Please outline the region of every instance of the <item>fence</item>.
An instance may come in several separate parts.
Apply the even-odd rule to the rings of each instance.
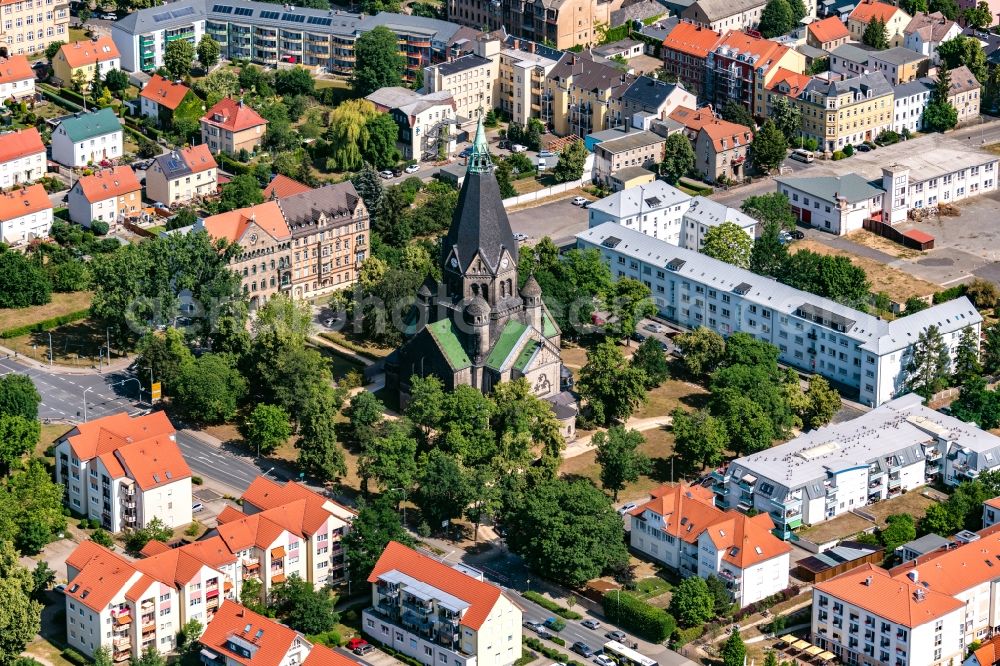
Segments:
[[[568,182],[556,185],[536,191],[505,199],[503,201],[504,208],[508,208],[539,200],[577,188],[589,181],[585,173],[585,178],[577,181]]]
[[[924,250],[933,249],[933,238],[929,242],[913,238],[898,230],[890,224],[869,218],[866,218],[863,222],[863,228],[880,236],[884,237],[908,248],[922,251]]]

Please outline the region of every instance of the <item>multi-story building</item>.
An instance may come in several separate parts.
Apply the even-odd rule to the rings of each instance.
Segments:
[[[998,158],[992,154],[966,149],[959,145],[946,145],[930,154],[916,154],[899,158],[893,167],[896,177],[895,188],[897,200],[893,206],[894,212],[891,222],[895,224],[905,219],[907,209],[929,207],[945,202],[949,203],[997,190]]]
[[[187,202],[216,194],[218,185],[218,166],[207,145],[201,144],[158,155],[146,171],[146,190],[148,198],[171,206]]]
[[[69,191],[68,204],[70,219],[77,224],[89,227],[93,221],[103,221],[113,227],[128,217],[138,214],[142,203],[142,187],[132,168],[126,165],[97,170],[94,174],[81,176]]]
[[[55,444],[56,482],[66,486],[66,501],[71,511],[99,521],[105,529],[115,532],[130,528],[144,528],[155,516],[172,528],[190,523],[192,514],[191,487],[191,472],[175,440],[175,429],[163,411],[133,418],[124,412],[78,424]]]
[[[158,74],[154,74],[142,90],[139,96],[139,109],[142,116],[155,120],[160,127],[170,127],[175,112],[182,103],[191,104],[196,104],[199,110],[203,108],[201,100],[189,88],[179,81],[172,81],[164,78]]]
[[[777,593],[788,587],[790,545],[771,534],[774,524],[767,511],[751,517],[734,510],[721,510],[715,507],[714,496],[708,488],[679,484],[653,489],[650,501],[629,512],[631,521],[630,546],[674,570],[682,576],[717,577],[725,583],[735,602],[741,608]]]
[[[665,119],[677,107],[696,107],[696,96],[687,90],[682,84],[666,83],[647,76],[640,76],[620,95],[621,113],[626,123],[638,129],[650,129],[652,121]]]
[[[511,117],[511,122],[522,126],[526,124],[530,118],[540,118],[547,127],[551,122],[551,99],[546,98],[545,83],[548,75],[556,65],[563,53],[542,45],[515,39],[501,50],[499,58],[499,70],[496,94],[497,106]]]
[[[779,531],[787,538],[791,531],[804,524],[815,525],[875,502],[891,498],[920,487],[935,479],[944,479],[948,485],[955,485],[967,475],[958,475],[954,460],[964,446],[976,452],[991,451],[1000,445],[999,437],[926,407],[919,396],[911,393],[895,399],[855,419],[810,431],[769,450],[736,459],[722,471],[715,471],[717,504],[741,509],[771,512]]]
[[[981,84],[967,66],[962,65],[949,71],[949,87],[948,102],[958,111],[958,123],[970,121],[978,117],[980,112]]]
[[[681,107],[669,117],[684,125],[684,133],[691,142],[695,153],[695,169],[708,182],[741,180],[745,173],[744,167],[753,135],[751,128],[717,118],[711,112],[710,108],[699,110]]]
[[[367,636],[428,666],[509,666],[521,656],[521,610],[507,598],[501,589],[485,581],[482,573],[463,565],[450,566],[393,541],[388,544],[368,579],[372,586],[372,607],[362,611],[362,630]]]
[[[873,19],[881,19],[885,24],[890,47],[902,46],[905,40],[904,32],[912,17],[902,9],[894,5],[876,0],[862,0],[853,10],[848,17],[847,26],[853,40],[858,42],[862,41],[864,30]]]
[[[226,604],[216,613],[199,640],[201,661],[206,666],[245,666],[249,664],[275,666],[356,666],[356,662],[319,643],[312,643],[302,634],[276,621],[253,612],[235,601]]]
[[[826,51],[830,51],[846,43],[850,38],[850,33],[844,23],[836,15],[810,23],[807,27],[806,44]]]
[[[794,102],[813,78],[809,75],[793,72],[781,67],[774,75],[766,89],[767,101],[767,117],[771,117],[775,100],[779,97],[783,97],[789,100],[794,106]]]
[[[938,54],[938,47],[944,42],[954,38],[962,33],[962,28],[954,21],[948,19],[939,12],[930,13],[921,12],[912,18],[904,30],[904,46],[930,58],[935,66],[940,64],[940,58]]]
[[[448,61],[472,49],[472,41],[478,38],[482,24],[464,27],[455,22],[401,13],[380,12],[374,16],[364,17],[357,23],[356,32],[358,36],[380,26],[386,27],[397,35],[401,55],[405,57],[404,81],[412,83],[419,72],[434,64]]]
[[[44,238],[49,235],[53,220],[53,206],[42,184],[24,186],[0,193],[0,241],[12,245],[21,245],[37,238]]]
[[[821,375],[856,393],[858,401],[877,406],[906,391],[909,359],[918,335],[932,325],[937,326],[950,349],[954,349],[962,332],[969,327],[978,334],[983,319],[966,297],[951,301],[891,322],[831,300],[804,292],[710,257],[653,238],[617,224],[606,223],[576,235],[580,249],[598,249],[616,278],[630,277],[648,284],[660,315],[685,327],[705,326],[725,336],[740,330],[778,346],[780,362]],[[822,335],[822,344],[815,342]]]
[[[490,48],[486,57],[476,54],[469,54],[448,62],[430,66],[424,70],[424,85],[427,92],[449,92],[455,103],[455,111],[458,116],[468,119],[477,119],[480,113],[484,114],[498,105],[494,98],[495,84],[499,76],[499,61],[500,41],[492,40],[485,43]]]
[[[330,185],[280,199],[278,203],[292,235],[292,294],[295,299],[323,296],[354,284],[358,277],[361,266],[368,254],[370,221],[368,209],[349,181]]]
[[[626,124],[621,116],[620,97],[636,78],[607,63],[595,61],[588,53],[565,53],[551,70],[545,83],[542,119],[557,135],[564,136],[572,134],[582,138],[594,132],[620,127]]]
[[[705,93],[705,72],[708,56],[714,49],[721,38],[721,34],[703,26],[681,21],[669,33],[664,40],[661,49],[665,71],[674,76],[696,95],[700,97]]]
[[[242,277],[243,290],[249,300],[251,309],[256,309],[277,293],[287,293],[291,288],[291,231],[276,201],[268,201],[262,204],[218,214],[198,221],[193,227],[194,231],[205,230],[212,239],[223,239],[232,244],[238,244],[242,252],[230,260],[230,268]]]
[[[502,28],[515,37],[552,45],[556,49],[564,50],[577,46],[595,45],[599,40],[596,25],[611,25],[611,14],[622,7],[624,0],[499,0],[495,2],[484,0],[448,0],[448,20],[476,29],[496,30]]]
[[[0,134],[0,188],[5,188],[24,183],[30,183],[46,174],[46,150],[40,134],[36,128],[30,127],[19,131]]]
[[[805,67],[805,56],[797,51],[773,41],[759,38],[741,31],[731,31],[722,38],[708,55],[706,62],[706,99],[712,103],[714,108],[721,109],[727,101],[733,100],[743,104],[755,117],[763,117],[766,112],[766,88],[780,68],[801,73]]]
[[[829,57],[830,71],[848,78],[865,74],[871,73],[868,63],[869,58],[874,49],[862,44],[846,43],[832,50]]]
[[[123,129],[113,109],[106,108],[95,111],[82,111],[62,119],[52,133],[50,145],[52,160],[68,167],[82,167],[121,158],[123,154]]]
[[[219,608],[234,602],[233,590],[225,585],[224,574],[212,565],[194,556],[186,549],[171,549],[164,546],[158,554],[133,562],[91,541],[83,541],[66,559],[68,583],[65,590],[66,631],[69,645],[92,659],[99,648],[109,649],[114,663],[140,658],[147,650],[165,654],[175,649],[177,634],[189,620],[197,620],[203,625],[210,623]]]
[[[437,160],[454,152],[455,148],[458,122],[457,105],[451,91],[447,90],[424,94],[402,87],[384,87],[364,98],[373,103],[379,111],[390,114],[399,129],[397,144],[405,158],[419,160]]]
[[[847,146],[873,140],[884,131],[891,129],[893,122],[894,91],[882,73],[873,73],[840,80],[813,79],[796,99],[795,104],[801,109],[803,137],[815,139],[822,150],[830,154]]]
[[[0,33],[0,43],[5,44],[8,56],[38,53],[43,52],[51,42],[66,40],[70,21],[69,4],[59,0],[24,0],[20,2],[7,2],[3,4],[3,29]]]
[[[928,57],[906,47],[894,47],[886,50],[870,52],[868,58],[868,66],[871,72],[881,72],[893,86],[912,81],[927,74],[930,62]]]
[[[208,145],[213,154],[224,153],[235,155],[244,150],[252,154],[262,144],[268,122],[240,99],[224,98],[217,103],[200,119],[201,127],[201,142]]]
[[[723,33],[730,30],[738,31],[756,28],[766,3],[759,0],[696,0],[680,13],[680,19]]]
[[[164,58],[168,44],[177,40],[185,40],[195,46],[205,34],[206,22],[206,0],[183,0],[167,6],[156,5],[148,8],[135,10],[111,25],[111,36],[121,55],[121,69],[132,72],[142,71],[149,72],[164,66]],[[227,51],[222,43],[222,56],[226,57]]]
[[[53,75],[67,86],[80,82],[86,87],[97,76],[103,81],[108,71],[121,69],[121,60],[119,51],[111,38],[105,35],[91,40],[73,42],[62,46],[52,61]]]
[[[866,666],[884,665],[903,666],[941,666],[960,662],[965,652],[963,625],[967,612],[962,602],[915,577],[892,575],[884,569],[869,564],[865,564],[815,586],[813,590],[811,641],[822,649],[831,651],[844,662]]]
[[[593,182],[609,185],[611,176],[622,169],[635,166],[649,168],[662,161],[666,139],[658,134],[644,130],[635,130],[624,134],[619,138],[602,141],[594,147],[594,164],[592,172]]]
[[[875,186],[856,174],[850,173],[841,176],[795,177],[780,177],[775,180],[778,191],[785,194],[790,201],[793,213],[799,222],[837,235],[845,235],[863,228],[863,221],[870,218],[881,218],[886,189]],[[886,175],[891,186],[892,173]]]
[[[26,57],[22,55],[0,58],[0,98],[17,100],[34,97],[35,93],[35,73]]]
[[[1000,496],[986,500],[983,504],[983,515],[982,519],[983,523],[983,528],[988,528],[1000,522]]]
[[[263,191],[264,200],[280,199],[311,190],[311,187],[281,174],[275,174]]]
[[[893,131],[901,133],[907,130],[912,133],[922,130],[924,126],[923,114],[930,101],[934,86],[932,82],[925,78],[898,85],[894,88]]]

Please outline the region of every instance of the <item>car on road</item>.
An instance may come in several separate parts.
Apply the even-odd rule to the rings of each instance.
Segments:
[[[556,156],[554,152],[550,150],[542,150],[538,152],[538,157],[543,158],[552,157]]]
[[[589,202],[587,198],[581,196],[577,196],[572,200],[572,204],[578,206],[582,206]]]
[[[421,169],[419,164],[413,164],[411,165],[410,165],[405,168],[405,172],[408,174],[412,174],[417,172]]]
[[[573,643],[571,650],[584,657],[589,658],[595,654],[595,651],[587,644],[581,641],[578,641]]]
[[[541,622],[534,621],[530,620],[523,621],[523,626],[533,631],[537,631],[543,626]]]
[[[196,513],[200,512],[204,510],[204,506],[201,502],[197,502],[192,504],[192,513]]]
[[[867,152],[871,151],[871,148],[865,144],[859,144],[855,149],[856,151],[861,152]]]
[[[650,323],[643,326],[644,329],[651,332],[656,333],[661,333],[666,330],[664,326],[660,324],[654,323]]]
[[[637,503],[629,502],[624,505],[618,510],[619,514],[623,515],[633,510],[637,507]]]
[[[518,153],[522,153],[528,151],[527,147],[521,144],[512,144],[510,148],[511,152]]]
[[[600,666],[617,666],[616,662],[609,657],[603,654],[597,655],[593,661]]]
[[[525,234],[520,232],[514,233],[514,235],[515,241],[522,242],[527,241],[529,237]]]
[[[388,170],[382,170],[379,175],[384,179],[389,179],[393,178],[393,172]]]
[[[587,619],[583,621],[582,620],[581,625],[590,629],[597,629],[601,626],[601,622],[591,619]]]
[[[509,140],[503,139],[505,140],[500,140],[497,145],[499,149],[505,149],[509,150],[511,146],[511,142]]]
[[[616,631],[607,632],[606,636],[608,639],[616,641],[622,643],[627,639],[627,635],[624,632],[616,630]]]
[[[59,584],[59,585],[54,586],[53,591],[58,594],[65,594],[66,586],[65,584]]]
[[[346,647],[350,650],[354,650],[358,648],[363,646],[368,645],[367,640],[359,637],[355,637],[350,639],[347,643]]]
[[[363,656],[375,651],[375,647],[370,644],[365,644],[354,649],[353,651],[354,655]]]

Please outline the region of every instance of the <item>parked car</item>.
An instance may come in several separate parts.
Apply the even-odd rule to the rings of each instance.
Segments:
[[[115,21],[118,19],[117,15],[112,13],[103,13],[100,18],[104,20],[108,20]]]
[[[648,323],[643,328],[648,331],[656,333],[661,333],[666,329],[663,325],[655,323]]]
[[[529,237],[526,234],[519,232],[515,233],[514,234],[514,239],[519,242],[522,242],[527,241]]]
[[[624,632],[616,630],[616,631],[607,632],[606,636],[608,639],[616,641],[622,643],[627,639],[627,635]]]
[[[582,627],[583,626],[590,629],[598,629],[601,623],[593,619],[587,619],[581,622]]]
[[[198,513],[204,510],[204,506],[201,502],[197,502],[192,504],[192,513]]]
[[[380,176],[384,179],[389,179],[393,178],[393,172],[388,170],[384,170],[380,172]]]
[[[796,229],[792,229],[789,233],[792,238],[796,240],[800,240],[805,237],[804,233],[800,230]]]
[[[511,142],[509,140],[503,139],[505,140],[500,140],[498,143],[498,148],[501,149],[505,149],[509,150],[511,146]]]
[[[572,200],[572,204],[578,206],[582,206],[589,202],[587,198],[581,196],[577,196]]]
[[[403,170],[398,168],[392,170],[393,177],[398,177],[402,176],[403,172]]]
[[[528,150],[526,146],[519,144],[512,144],[510,148],[511,152],[518,153],[522,153]]]
[[[619,514],[623,515],[633,510],[637,507],[637,503],[629,502],[622,506],[618,511]]]
[[[537,154],[541,158],[554,157],[555,155],[554,151],[548,150],[542,150]]]
[[[411,165],[410,165],[405,168],[405,172],[408,174],[412,174],[417,172],[421,169],[419,164],[413,164]]]
[[[860,152],[868,152],[872,150],[868,145],[862,143],[858,145],[855,149]]]
[[[65,594],[66,586],[65,584],[59,584],[59,585],[54,586],[53,591],[58,594]]]
[[[589,658],[594,655],[594,650],[590,646],[585,643],[581,641],[577,641],[572,645],[571,650],[577,653],[586,658]]]
[[[609,657],[603,654],[599,654],[601,655],[596,656],[594,660],[598,666],[617,666],[616,662]]]
[[[364,656],[372,652],[374,652],[375,648],[372,644],[366,644],[354,649],[353,652],[356,655],[360,656]]]
[[[363,646],[368,645],[367,640],[359,637],[352,637],[347,643],[346,647],[350,650],[354,650],[358,648]]]

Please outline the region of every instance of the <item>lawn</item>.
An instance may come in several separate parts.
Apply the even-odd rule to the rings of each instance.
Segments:
[[[0,309],[0,330],[29,325],[41,321],[89,308],[92,297],[92,292],[74,292],[70,293],[53,293],[50,303],[25,308],[9,309]]]
[[[658,576],[652,576],[647,578],[637,581],[634,593],[637,596],[645,600],[657,597],[669,592],[673,589],[673,585],[664,579]]]
[[[386,346],[376,346],[365,340],[363,335],[356,335],[351,331],[328,331],[320,334],[320,336],[334,343],[338,344],[359,354],[377,360],[385,357],[392,353],[393,348]]]
[[[689,382],[673,379],[669,379],[660,386],[648,392],[648,400],[632,417],[638,419],[659,417],[670,414],[679,406],[689,410],[704,407],[710,393],[703,387]]]
[[[923,494],[924,488],[917,488],[898,497],[859,508],[863,512],[873,515],[879,528],[884,527],[887,516],[906,513],[912,515],[915,521],[921,519],[929,507],[937,501]],[[845,539],[873,526],[872,522],[852,513],[845,513],[833,519],[799,531],[797,535],[817,543],[823,543],[836,539]]]
[[[88,318],[80,321],[64,325],[47,332],[38,332],[3,340],[2,344],[21,354],[43,362],[48,362],[50,334],[52,343],[53,362],[57,364],[76,366],[98,366],[100,357],[99,351],[106,345],[106,328]],[[112,358],[118,358],[119,350],[113,348],[114,353]]]
[[[874,290],[883,291],[896,301],[901,302],[914,295],[923,296],[935,293],[939,290],[939,286],[912,276],[900,270],[890,267],[872,259],[855,255],[848,252],[832,248],[820,242],[808,239],[795,242],[789,246],[791,252],[807,249],[822,255],[836,255],[848,257],[852,264],[861,268],[866,272],[868,279]]]

